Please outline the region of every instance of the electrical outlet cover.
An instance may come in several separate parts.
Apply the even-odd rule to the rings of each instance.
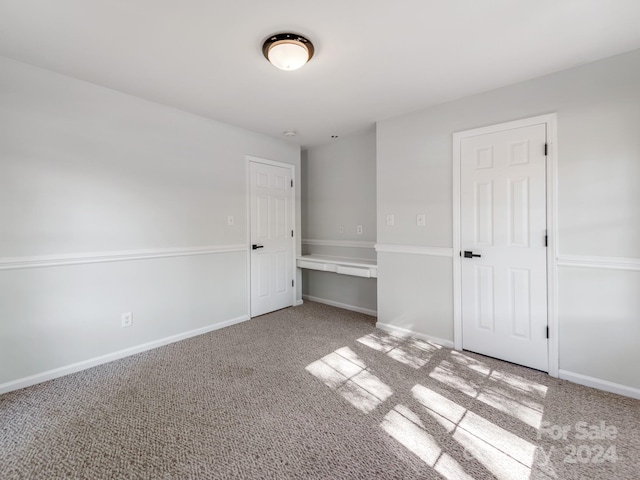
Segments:
[[[122,328],[131,327],[132,325],[132,312],[126,312],[128,313],[123,313],[121,316],[121,324]]]

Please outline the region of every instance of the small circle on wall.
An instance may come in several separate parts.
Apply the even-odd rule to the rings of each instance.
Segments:
[[[336,139],[340,136],[336,135],[331,135],[332,140],[333,139]]]

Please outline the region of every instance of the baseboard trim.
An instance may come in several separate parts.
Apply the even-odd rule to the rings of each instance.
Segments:
[[[302,244],[309,245],[320,246],[337,247],[360,248],[368,248],[373,249],[375,245],[375,242],[362,241],[340,240],[331,240],[309,239],[302,239]]]
[[[26,257],[0,258],[0,270],[9,270],[58,266],[63,266],[112,262],[165,258],[171,257],[201,255],[237,252],[247,252],[247,245],[223,245],[221,246],[210,246],[164,249],[152,249],[90,253],[78,253],[59,255],[53,255]]]
[[[378,322],[376,324],[376,328],[392,333],[397,334],[403,336],[409,336],[434,343],[435,343],[444,347],[453,349],[454,345],[453,341],[447,340],[416,332],[406,329],[389,324]]]
[[[249,320],[249,316],[244,315],[239,317],[204,327],[185,332],[104,355],[47,371],[1,384],[0,385],[0,394],[2,394],[30,386],[77,372],[136,354],[203,334]]]
[[[560,369],[559,372],[559,378],[586,386],[636,399],[640,399],[640,389],[588,376]]]
[[[377,311],[360,307],[342,303],[330,300],[312,296],[307,295],[303,295],[303,299],[336,307],[372,316],[377,317]]]
[[[304,301],[303,299],[299,299],[301,300],[297,300],[294,304],[294,306],[299,306],[303,305]]]
[[[609,257],[589,256],[565,255],[559,255],[557,261],[559,266],[568,267],[594,268],[603,269],[617,270],[640,271],[640,258]]]
[[[402,254],[423,255],[430,256],[453,257],[453,248],[419,246],[411,245],[389,244],[376,244],[375,247],[376,252],[381,253],[393,253]]]

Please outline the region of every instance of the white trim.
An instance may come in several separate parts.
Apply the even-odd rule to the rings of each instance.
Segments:
[[[557,114],[546,115],[547,151],[547,305],[549,334],[548,353],[548,361],[549,375],[555,377],[559,376],[559,336],[558,293],[558,271],[557,258],[559,245],[558,240],[558,187],[557,183],[558,173],[557,169],[558,155]]]
[[[291,180],[297,182],[295,165],[248,155],[245,155],[245,173],[247,181],[246,187],[247,225],[247,237],[246,241],[247,257],[247,311],[251,318],[251,259],[251,190],[250,163],[258,163],[288,169],[290,170],[290,176]],[[291,277],[294,281],[294,285],[291,289],[291,307],[297,304],[297,289],[295,285],[297,278],[297,264],[296,260],[297,254],[297,244],[298,234],[296,226],[296,196],[297,188],[294,182],[294,187],[291,192],[291,224],[294,234],[291,238]]]
[[[435,343],[444,347],[453,349],[454,345],[452,341],[439,338],[416,332],[389,324],[378,322],[376,324],[376,328],[402,336],[409,336],[434,343]]]
[[[0,384],[0,394],[2,394],[30,386],[110,362],[136,354],[203,334],[229,326],[249,320],[247,314],[236,318],[167,337],[86,360],[61,367],[19,379]]]
[[[376,244],[375,246],[376,252],[383,253],[392,253],[407,254],[433,256],[453,257],[453,248],[419,246],[411,245],[389,244]]]
[[[210,246],[163,249],[148,249],[92,253],[78,253],[55,255],[24,257],[10,257],[0,258],[0,270],[8,270],[58,266],[64,266],[112,262],[165,258],[171,257],[200,255],[235,252],[244,252],[248,248],[244,245],[224,245],[220,246]]]
[[[286,163],[263,158],[250,155],[246,155],[247,162],[251,162],[264,164],[278,167],[287,168],[294,170],[294,164]],[[296,179],[293,175],[291,179]]]
[[[294,305],[295,306],[300,306],[304,304],[304,300],[302,299],[299,300],[298,299]]]
[[[340,308],[377,317],[377,311],[355,306],[334,301],[313,296],[303,295],[303,299],[310,301]]]
[[[460,146],[462,139],[506,130],[541,124],[545,124],[548,145],[547,158],[546,198],[547,202],[547,233],[548,237],[547,260],[547,300],[548,322],[550,336],[548,344],[549,355],[548,360],[549,375],[557,378],[559,369],[559,343],[557,287],[557,253],[558,249],[557,234],[558,229],[557,220],[557,115],[553,113],[454,133],[452,137],[453,147],[453,252],[461,252],[461,207],[460,194],[461,169],[460,160],[461,150]],[[458,255],[453,255],[454,339],[455,350],[462,350],[462,321],[461,260]]]
[[[564,370],[559,370],[559,378],[583,385],[605,391],[637,399],[640,399],[640,389],[588,376]]]
[[[609,257],[591,256],[565,255],[560,255],[557,260],[559,266],[568,267],[577,267],[602,269],[640,271],[640,258]]]
[[[453,144],[452,147],[453,152],[452,163],[452,183],[453,205],[452,216],[453,238],[453,246],[452,251],[456,251],[461,252],[461,154],[461,138],[459,133],[454,133],[452,139]],[[453,296],[454,348],[460,352],[462,349],[462,296],[461,259],[460,254],[457,256],[453,255]]]
[[[331,240],[309,239],[302,239],[302,244],[309,245],[320,246],[337,247],[360,248],[369,248],[373,249],[375,246],[375,242],[361,241],[339,240]]]
[[[486,126],[454,133],[453,135],[462,138],[477,136],[530,126],[533,125],[549,123],[557,117],[556,113],[550,113],[537,116],[520,119]]]
[[[246,307],[247,315],[251,318],[251,238],[251,186],[250,163],[250,159],[254,157],[245,156],[245,176],[246,182],[245,189],[246,211],[245,220],[246,218],[246,237],[245,239],[247,248],[246,252]]]

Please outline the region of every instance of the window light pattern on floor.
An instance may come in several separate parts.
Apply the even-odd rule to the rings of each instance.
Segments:
[[[410,406],[400,403],[382,406],[384,402],[393,398],[394,391],[379,378],[367,369],[365,362],[350,347],[342,347],[305,367],[308,371],[364,414],[370,414],[380,407],[389,410],[382,417],[380,428],[401,445],[445,478],[452,480],[474,479],[464,467],[470,460],[488,474],[500,480],[529,479],[539,450],[535,444],[504,428],[474,410],[459,404],[446,396],[447,388],[463,393],[473,402],[478,402],[519,422],[534,435],[540,429],[543,413],[543,402],[547,393],[547,387],[510,373],[496,370],[479,360],[460,352],[452,351],[443,359],[437,360],[425,373],[426,377],[446,388],[440,392],[419,383],[409,388],[414,403]],[[358,343],[414,369],[423,369],[442,347],[424,341],[376,332],[357,339]],[[554,475],[553,470],[547,472],[551,479]],[[547,477],[539,468],[537,473]]]
[[[430,373],[430,377],[435,379],[465,394],[516,418],[536,429],[540,428],[543,414],[543,408],[541,402],[546,395],[547,387],[507,373],[492,370],[482,362],[456,351],[452,351],[449,361],[443,361]],[[474,379],[470,382],[459,370],[466,369],[465,373],[474,375]]]
[[[306,370],[318,378],[327,386],[338,393],[356,408],[364,413],[369,413],[393,394],[392,390],[377,377],[367,370],[365,363],[349,347],[343,347],[313,363],[307,366]]]
[[[418,369],[426,365],[432,354],[442,348],[441,346],[417,339],[375,332],[356,340],[360,343],[378,351],[385,353],[390,357],[413,368]]]

